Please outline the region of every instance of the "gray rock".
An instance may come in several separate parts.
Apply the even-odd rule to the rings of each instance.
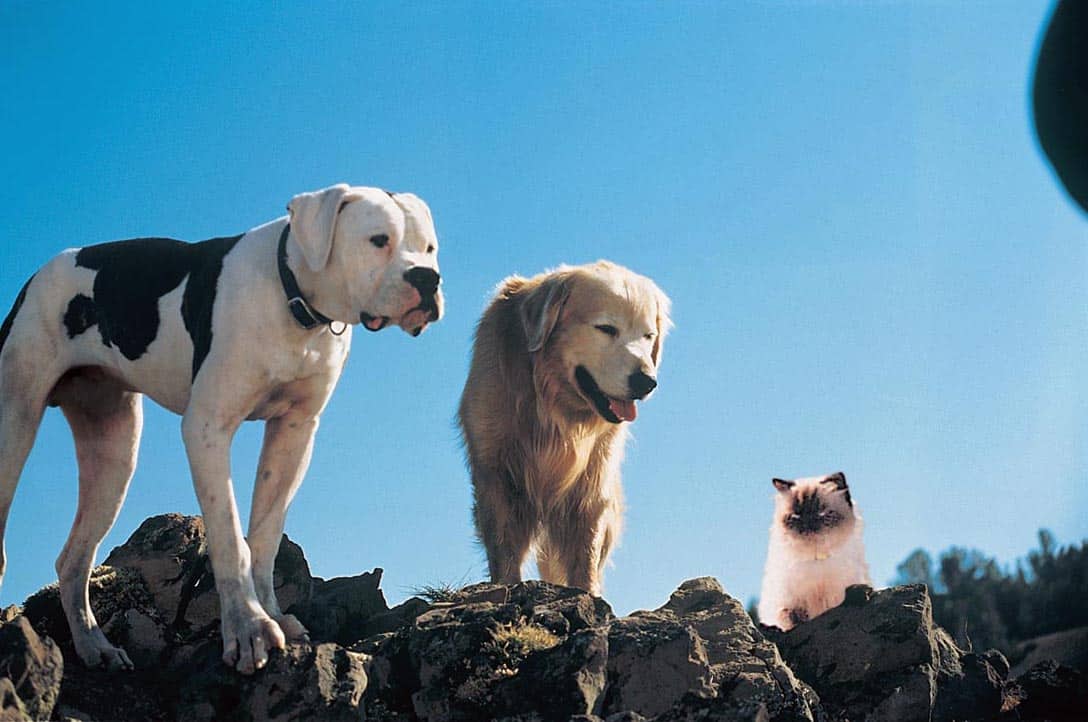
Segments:
[[[1042,661],[1053,660],[1064,666],[1078,670],[1088,675],[1088,625],[1041,636],[1019,643],[1011,653],[1016,663],[1011,673],[1018,677]]]
[[[161,617],[168,623],[181,628],[200,629],[216,623],[219,617],[219,602],[210,565],[207,560],[205,531],[202,517],[167,514],[147,518],[125,543],[113,549],[105,561],[105,565],[137,571],[143,578]],[[274,584],[281,610],[309,599],[312,592],[312,578],[301,548],[284,535],[274,566]]]
[[[1010,694],[1001,672],[991,662],[992,656],[967,653],[960,658],[961,674],[945,678],[939,676],[938,692],[932,715],[933,722],[951,722],[968,719],[994,719],[1008,706]]]
[[[659,614],[643,613],[615,621],[609,630],[608,691],[603,707],[605,715],[625,711],[634,711],[645,716],[654,716],[668,711],[687,694],[709,699],[715,695],[711,668],[703,641],[693,628]]]
[[[0,626],[0,676],[8,681],[1,691],[3,703],[0,707],[5,715],[17,719],[19,714],[26,715],[27,719],[41,720],[49,719],[59,696],[64,666],[62,655],[57,645],[47,637],[40,637],[26,618],[21,616]]]
[[[934,624],[929,595],[923,584],[874,591],[867,587],[850,587],[845,603],[786,632],[771,628],[767,631],[794,672],[813,687],[831,718],[865,719],[871,722],[945,722],[995,719],[1016,704],[1016,694],[1007,682],[1008,662],[1001,653],[993,650],[981,655],[961,651],[947,632]]]
[[[161,622],[161,617],[153,599],[142,577],[136,571],[103,565],[92,569],[89,585],[90,603],[97,620],[104,629],[110,626],[110,621],[132,609]],[[59,586],[55,583],[45,587],[34,594],[24,602],[23,613],[39,633],[48,636],[60,645],[62,650],[69,659],[79,664],[71,644],[71,633],[60,602]],[[121,640],[110,638],[114,644],[120,644]]]
[[[646,716],[660,715],[662,719],[683,719],[691,715],[711,719],[751,719],[762,713],[775,720],[815,720],[815,695],[786,667],[776,648],[756,628],[740,603],[726,594],[719,583],[710,577],[685,581],[662,607],[652,612],[637,612],[613,624],[610,636],[609,685],[604,706],[605,715],[630,710]]]
[[[374,654],[371,670],[375,679],[366,701],[371,715],[389,719],[408,713],[422,720],[469,720],[494,718],[525,719],[552,714],[565,718],[590,711],[603,689],[607,633],[600,628],[613,618],[608,604],[581,591],[537,582],[528,582],[508,587],[488,584],[474,585],[433,604],[398,631],[372,638],[355,647]],[[550,704],[563,711],[552,713]]]
[[[210,642],[172,668],[170,674],[179,680],[178,703],[174,718],[195,722],[230,720],[237,722],[299,722],[318,719],[328,722],[352,722],[365,718],[361,703],[367,684],[365,655],[348,651],[334,644],[290,644],[285,653],[274,654],[265,670],[249,677],[238,675],[220,662],[220,646]]]
[[[355,576],[335,578],[327,581],[315,579],[310,596],[290,607],[282,607],[293,614],[307,627],[313,640],[332,641],[347,646],[378,632],[387,630],[390,621],[386,616],[390,611],[380,586],[383,569],[377,568],[372,571]],[[371,623],[377,618],[385,623],[376,625]]]
[[[942,666],[942,653],[932,615],[930,600],[925,585],[912,585],[877,591],[865,602],[837,607],[784,633],[773,631],[772,635],[789,667],[816,690],[824,707],[832,717],[894,722],[929,722],[937,692],[938,671]],[[948,674],[955,674],[952,655],[946,650]],[[866,596],[854,593],[853,597],[860,599]]]
[[[1083,722],[1088,714],[1088,679],[1078,671],[1061,665],[1053,661],[1043,661],[1015,679],[1019,701],[1014,709],[1015,719],[1025,722]]]
[[[28,714],[24,705],[15,690],[13,681],[7,677],[0,677],[0,722],[32,722],[32,718]]]
[[[597,628],[583,630],[570,635],[561,645],[529,654],[519,668],[515,676],[496,685],[494,709],[498,718],[534,718],[550,722],[561,722],[582,716],[591,715],[597,707],[606,683],[606,664],[609,654],[609,637],[605,630]]]

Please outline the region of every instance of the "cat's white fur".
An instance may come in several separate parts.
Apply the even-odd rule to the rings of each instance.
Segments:
[[[803,478],[794,480],[792,489],[776,491],[774,517],[770,530],[770,538],[758,612],[761,623],[787,630],[796,625],[798,612],[806,620],[842,603],[847,587],[854,584],[871,584],[862,536],[863,522],[858,506],[850,504],[848,491],[826,491],[828,476]],[[793,501],[798,493],[813,491],[825,487],[820,496],[826,497],[831,508],[843,514],[843,520],[837,527],[807,535],[800,535],[787,528],[785,520],[793,510]]]

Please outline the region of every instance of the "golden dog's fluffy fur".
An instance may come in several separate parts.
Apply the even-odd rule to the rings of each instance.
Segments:
[[[669,326],[669,300],[651,280],[612,263],[603,261],[583,266],[561,268],[529,279],[513,276],[501,282],[477,329],[471,368],[461,400],[459,416],[474,486],[476,529],[487,553],[492,581],[503,584],[521,581],[521,567],[531,547],[535,547],[539,572],[545,581],[579,587],[600,595],[602,569],[619,534],[623,504],[619,469],[627,433],[622,423],[636,418],[635,402],[653,391],[662,343]]]

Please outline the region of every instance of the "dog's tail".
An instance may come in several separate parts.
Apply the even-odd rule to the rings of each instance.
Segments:
[[[2,357],[3,349],[15,320],[20,309],[25,301],[28,289],[31,283],[35,279],[32,275],[23,286],[16,299],[11,309],[0,326],[0,357]]]

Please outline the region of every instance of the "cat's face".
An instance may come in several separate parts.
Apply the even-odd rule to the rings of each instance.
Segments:
[[[846,479],[842,471],[827,476],[802,478],[794,480],[774,479],[773,483],[777,491],[775,502],[775,524],[784,530],[787,537],[802,543],[818,541],[834,544],[848,537],[853,529],[855,521],[854,509]]]

